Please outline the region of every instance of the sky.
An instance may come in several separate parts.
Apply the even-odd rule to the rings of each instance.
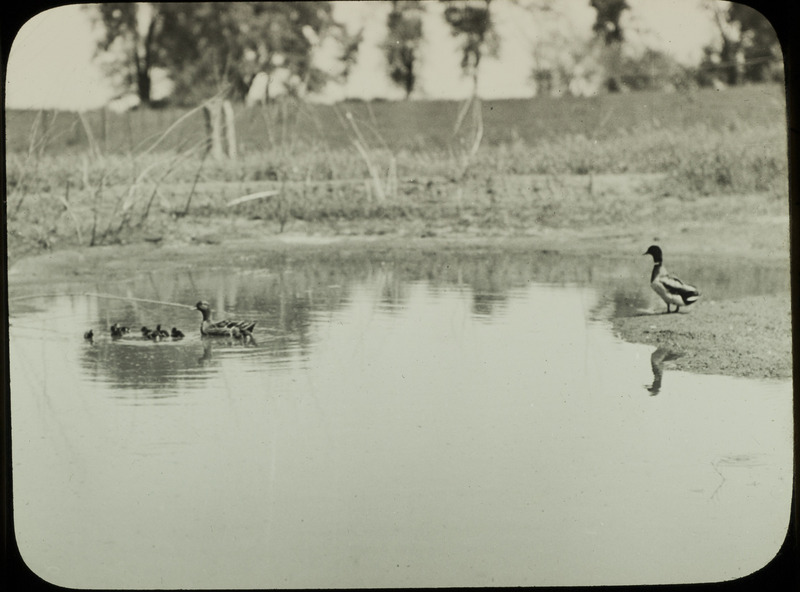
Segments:
[[[76,4],[48,10],[35,16],[22,27],[11,45],[6,78],[6,107],[11,108],[55,108],[75,110],[92,109],[108,103],[115,93],[103,76],[94,55],[95,41],[99,31],[91,26],[89,16]],[[630,7],[622,22],[631,47],[651,46],[665,51],[684,63],[696,63],[703,47],[714,38],[714,27],[708,13],[702,9],[702,0],[628,0]],[[492,7],[502,45],[497,58],[485,58],[481,66],[479,94],[484,99],[530,97],[535,92],[530,80],[534,49],[544,36],[542,21],[508,0],[496,0]],[[403,92],[389,81],[379,45],[384,40],[388,1],[333,1],[335,18],[346,23],[352,32],[364,26],[365,38],[360,50],[359,61],[345,87],[330,84],[317,99],[326,102],[348,98],[403,98]],[[440,15],[441,7],[432,1],[426,15],[418,90],[411,97],[460,99],[469,95],[472,83],[461,74],[458,44]],[[576,37],[589,37],[595,13],[587,0],[557,0],[557,9],[567,17],[559,28]],[[331,61],[321,54],[318,61],[323,66]]]

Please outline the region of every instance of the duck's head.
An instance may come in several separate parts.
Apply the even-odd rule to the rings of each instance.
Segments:
[[[195,308],[202,312],[211,310],[210,309],[210,304],[206,301],[200,301],[196,304]]]
[[[651,245],[643,255],[651,255],[655,263],[662,263],[662,251],[660,247],[655,245]]]

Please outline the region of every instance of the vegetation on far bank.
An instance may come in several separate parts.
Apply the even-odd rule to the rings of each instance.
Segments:
[[[494,101],[482,104],[483,121],[469,119],[454,133],[459,103],[388,103],[324,106],[288,102],[238,112],[239,158],[217,162],[207,157],[199,113],[139,111],[120,116],[114,125],[127,121],[127,135],[113,129],[108,115],[8,112],[7,205],[9,249],[16,253],[63,246],[112,244],[213,226],[219,219],[263,219],[265,232],[278,233],[296,226],[336,233],[357,227],[366,232],[390,232],[402,225],[447,226],[451,231],[520,233],[549,228],[587,228],[604,224],[629,224],[662,210],[675,222],[686,216],[675,205],[717,196],[708,208],[692,202],[691,213],[712,220],[745,207],[751,214],[776,215],[786,212],[787,178],[786,133],[782,91],[777,86],[755,86],[719,91],[699,91],[685,94],[629,93],[586,99]],[[273,192],[231,205],[232,200],[265,191]],[[722,208],[718,197],[730,194],[731,202]],[[736,195],[751,195],[744,203]]]

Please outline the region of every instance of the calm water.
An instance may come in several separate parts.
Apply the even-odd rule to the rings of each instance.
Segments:
[[[241,267],[172,274],[144,273],[121,283],[11,288],[11,389],[15,519],[18,544],[27,564],[44,579],[68,587],[184,588],[188,587],[255,588],[568,585],[710,581],[744,576],[769,562],[783,541],[788,523],[792,477],[792,383],[694,375],[670,370],[671,353],[619,341],[611,334],[609,316],[660,305],[648,288],[649,260],[602,260],[490,253],[472,257],[431,253],[406,257],[330,256],[266,266],[253,259]],[[735,268],[733,262],[710,270],[681,266],[700,278],[709,298],[789,289],[785,269]],[[199,339],[199,312],[136,301],[87,296],[86,292],[191,304],[204,297],[218,316],[258,319],[254,343]],[[136,328],[158,324],[181,327],[187,338],[156,343],[139,339]],[[134,327],[133,335],[114,342],[106,332],[113,321]],[[97,336],[92,344],[81,337],[91,327]]]

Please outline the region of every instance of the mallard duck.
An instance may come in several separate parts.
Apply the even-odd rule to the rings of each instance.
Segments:
[[[184,337],[184,333],[175,327],[174,326],[171,330],[171,337],[174,339],[181,339]]]
[[[130,332],[130,329],[127,327],[121,326],[117,323],[115,323],[110,327],[110,331],[112,338],[119,338]]]
[[[237,321],[227,320],[211,321],[211,309],[209,303],[205,301],[201,301],[196,304],[196,308],[202,313],[203,319],[201,323],[200,330],[202,336],[221,336],[241,338],[250,336],[257,321]]]
[[[663,264],[662,249],[652,244],[644,254],[653,256],[654,265],[651,276],[651,288],[667,303],[667,313],[672,312],[670,306],[675,305],[675,312],[678,312],[681,306],[689,306],[698,300],[702,294],[694,287],[685,283],[678,278],[668,273]]]

